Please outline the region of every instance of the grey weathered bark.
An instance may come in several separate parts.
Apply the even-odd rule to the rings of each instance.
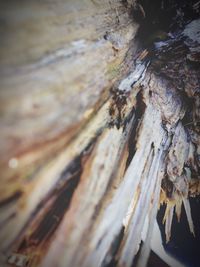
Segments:
[[[1,212],[0,218],[1,228],[0,234],[1,258],[3,266],[41,266],[45,267],[94,266],[131,266],[143,240],[141,251],[143,259],[139,257],[138,266],[145,266],[151,249],[151,240],[158,207],[162,202],[167,204],[165,215],[166,239],[170,239],[172,218],[174,209],[180,219],[182,202],[186,210],[190,231],[194,233],[194,229],[188,197],[192,195],[196,196],[200,192],[199,173],[199,104],[199,69],[191,68],[188,64],[197,64],[199,52],[199,40],[194,40],[189,34],[196,29],[193,24],[171,39],[170,34],[164,42],[157,42],[152,56],[151,48],[141,49],[137,36],[140,20],[144,20],[148,15],[144,7],[132,1],[105,0],[101,1],[51,1],[12,2],[12,6],[1,2],[2,39],[0,44],[1,114],[1,192],[0,196]],[[187,105],[188,99],[194,103],[191,109]],[[191,7],[195,10],[200,7],[198,3]],[[186,42],[182,42],[182,34],[185,34]],[[181,76],[177,77],[176,68],[178,68]],[[143,235],[144,228],[147,228],[147,234]],[[184,93],[180,91],[182,85]],[[149,226],[145,227],[145,220]]]

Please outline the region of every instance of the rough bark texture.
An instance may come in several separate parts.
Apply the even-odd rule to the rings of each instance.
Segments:
[[[135,256],[140,249],[136,263],[138,267],[146,266],[150,251],[153,247],[151,240],[159,204],[165,203],[166,209],[163,220],[165,224],[166,241],[170,240],[174,208],[180,221],[182,202],[186,211],[190,232],[195,233],[189,201],[189,196],[196,196],[200,193],[199,172],[200,164],[199,113],[199,44],[198,21],[199,4],[194,1],[191,6],[193,22],[177,12],[177,18],[168,29],[164,41],[158,35],[152,40],[145,37],[145,23],[152,22],[152,12],[145,0],[137,4],[133,1],[91,1],[87,0],[53,1],[14,1],[12,5],[1,3],[1,33],[3,37],[0,43],[0,78],[1,82],[0,99],[1,128],[0,137],[1,147],[0,158],[1,162],[0,215],[0,242],[2,266],[79,267],[132,266]],[[184,18],[187,22],[177,29],[177,21],[181,22]],[[157,10],[163,10],[160,3]],[[184,4],[180,11],[184,12]],[[166,4],[165,11],[170,7]]]

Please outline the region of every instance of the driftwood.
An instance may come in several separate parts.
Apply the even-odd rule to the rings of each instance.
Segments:
[[[0,52],[0,75],[1,145],[0,160],[1,168],[0,221],[1,225],[0,236],[1,260],[3,266],[19,266],[66,267],[131,266],[138,252],[137,267],[146,266],[152,246],[151,241],[158,208],[162,204],[167,205],[163,221],[165,225],[166,241],[170,240],[172,220],[174,209],[180,221],[182,204],[186,210],[190,231],[195,234],[189,201],[190,196],[196,197],[200,192],[199,173],[199,153],[200,149],[199,128],[199,68],[190,68],[190,64],[199,63],[199,40],[193,38],[199,22],[196,18],[172,38],[169,34],[166,41],[156,41],[154,50],[149,46],[142,48],[138,35],[139,23],[149,17],[144,3],[139,4],[132,1],[79,1],[58,1],[33,1],[9,4],[1,4],[2,38]],[[200,7],[196,2],[191,8],[195,11]]]

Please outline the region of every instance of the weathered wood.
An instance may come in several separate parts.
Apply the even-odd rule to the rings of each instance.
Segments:
[[[1,127],[0,138],[1,142],[0,163],[1,172],[0,205],[0,245],[2,266],[79,267],[107,266],[131,267],[137,253],[138,256],[137,267],[146,266],[150,250],[156,248],[151,243],[157,211],[160,204],[166,204],[166,211],[163,219],[165,223],[166,241],[170,240],[172,222],[174,209],[180,221],[182,204],[184,205],[191,233],[195,233],[188,196],[195,196],[200,193],[199,172],[200,165],[199,160],[200,143],[199,134],[199,68],[192,68],[191,64],[199,63],[199,39],[196,28],[199,20],[195,20],[181,31],[163,35],[168,39],[161,41],[144,38],[143,28],[148,22],[153,24],[151,10],[146,1],[121,1],[117,0],[49,1],[38,1],[1,3],[0,16],[2,22],[1,31],[3,37],[0,43],[0,101]],[[163,8],[156,3],[155,10],[160,12]],[[200,7],[197,3],[190,7],[195,10]],[[151,224],[147,228],[145,221]],[[142,234],[146,228],[146,235]]]
[[[114,106],[110,91],[115,82],[128,72],[131,58],[126,60],[126,54],[132,55],[130,43],[134,37],[138,27],[136,23],[132,25],[132,19],[129,14],[129,8],[119,1],[60,1],[56,3],[49,1],[42,3],[38,1],[32,1],[28,3],[16,1],[12,4],[1,3],[1,20],[5,23],[2,32],[4,37],[1,41],[1,63],[0,67],[1,85],[0,95],[1,103],[1,166],[2,177],[1,198],[1,247],[5,250],[31,222],[33,214],[39,211],[42,203],[44,203],[44,212],[48,210],[48,206],[56,197],[56,191],[60,188],[59,184],[68,168],[82,158],[86,148],[91,145],[99,138],[103,141],[106,129],[112,121],[117,120],[117,107],[114,107],[116,114],[110,119],[109,109]],[[126,109],[124,117],[128,116],[132,109],[134,97]],[[122,130],[116,130],[116,144],[118,147]],[[112,130],[108,130],[107,145],[112,141]],[[69,174],[64,180],[71,179]],[[93,155],[89,161],[93,162]],[[35,218],[37,224],[39,219]]]

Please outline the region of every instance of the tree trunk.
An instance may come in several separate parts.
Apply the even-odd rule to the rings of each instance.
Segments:
[[[190,232],[196,234],[190,207],[190,197],[197,197],[200,192],[199,174],[200,160],[199,63],[199,1],[193,1],[185,7],[186,0],[177,6],[175,1],[152,1],[152,5],[147,1],[93,0],[48,1],[15,1],[11,4],[1,3],[0,16],[2,24],[1,28],[0,57],[0,87],[1,141],[0,164],[1,168],[0,221],[1,225],[0,236],[1,261],[3,266],[75,267],[146,266],[151,250],[160,257],[164,257],[154,243],[157,212],[160,206],[164,208],[165,237],[163,242],[169,242],[171,237],[172,220],[176,215],[180,221],[182,205],[185,209]],[[171,264],[168,258],[164,261]]]

